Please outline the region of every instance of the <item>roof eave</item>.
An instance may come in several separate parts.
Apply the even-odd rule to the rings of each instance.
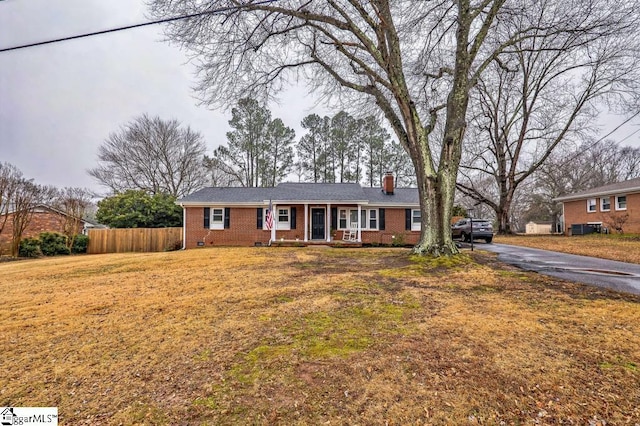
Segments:
[[[365,200],[265,200],[261,201],[239,202],[213,201],[182,201],[178,200],[175,204],[185,207],[195,207],[217,205],[231,207],[233,206],[244,207],[266,205],[270,203],[278,205],[287,204],[330,204],[334,205],[341,204],[356,204],[369,205],[371,201]]]
[[[553,198],[552,201],[558,202],[573,201],[592,198],[595,198],[610,195],[608,196],[631,194],[640,192],[640,187],[632,187],[632,188],[612,190],[608,191],[602,191],[591,193],[570,195]]]

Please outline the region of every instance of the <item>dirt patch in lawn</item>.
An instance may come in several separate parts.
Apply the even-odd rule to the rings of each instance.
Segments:
[[[494,256],[480,252],[436,260],[412,257],[407,250],[361,249],[248,248],[244,249],[206,249],[172,253],[82,256],[0,264],[0,291],[3,296],[0,326],[4,350],[0,362],[0,406],[58,406],[63,425],[104,424],[195,425],[212,424],[594,424],[632,424],[640,423],[640,341],[636,335],[640,317],[640,298],[597,289],[520,271],[497,262]]]

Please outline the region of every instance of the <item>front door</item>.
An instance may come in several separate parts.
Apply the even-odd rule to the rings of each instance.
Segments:
[[[325,239],[325,209],[312,208],[311,211],[312,221],[311,240],[320,240]]]

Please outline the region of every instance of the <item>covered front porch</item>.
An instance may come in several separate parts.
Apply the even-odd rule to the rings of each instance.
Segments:
[[[371,215],[377,225],[377,213],[371,213],[362,207],[368,203],[365,201],[346,204],[336,204],[328,202],[321,204],[316,202],[310,203],[293,204],[281,201],[273,201],[269,203],[272,213],[272,224],[269,245],[277,244],[275,243],[294,245],[298,244],[309,245],[362,245],[362,230],[366,228]],[[297,222],[302,222],[302,232],[293,234],[292,229],[301,230],[294,225]]]

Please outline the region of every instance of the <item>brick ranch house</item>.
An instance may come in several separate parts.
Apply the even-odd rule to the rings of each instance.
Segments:
[[[585,191],[555,198],[554,201],[563,202],[564,233],[570,235],[572,231],[572,226],[583,224],[593,225],[606,228],[610,232],[616,232],[618,226],[626,233],[640,233],[640,178],[598,187]]]
[[[22,239],[27,238],[38,237],[41,232],[53,232],[64,233],[64,226],[68,218],[67,214],[52,207],[45,205],[40,205],[35,207],[30,221],[22,234]],[[12,217],[15,213],[9,212],[4,228],[0,236],[0,253],[10,248],[13,231]],[[86,233],[87,228],[92,228],[99,225],[89,221],[80,219],[77,229],[77,234]],[[5,216],[0,216],[0,225],[5,220]]]
[[[207,187],[182,198],[176,202],[183,208],[183,248],[227,245],[244,246],[265,245],[281,241],[297,241],[301,243],[332,243],[345,241],[360,244],[390,244],[397,240],[409,244],[417,244],[420,235],[421,221],[417,188],[394,188],[394,176],[388,173],[383,179],[382,188],[367,188],[355,183],[281,183],[275,187],[261,188],[227,187],[223,188]],[[267,211],[271,204],[273,213],[273,226],[268,230]]]

